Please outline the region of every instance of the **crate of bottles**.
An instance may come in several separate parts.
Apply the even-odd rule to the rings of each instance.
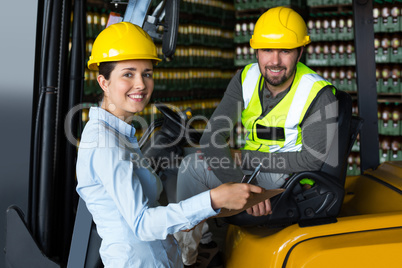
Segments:
[[[317,14],[310,14],[310,18],[307,22],[308,32],[310,36],[312,41],[321,41],[344,40],[353,40],[354,36],[353,23],[353,17],[351,13],[343,14],[328,14],[321,13]]]
[[[310,7],[317,6],[318,6],[322,5],[322,0],[307,0],[307,6],[312,6]]]
[[[386,162],[390,160],[390,152],[387,150],[380,149],[379,152],[379,157],[380,163],[382,163]]]
[[[401,92],[401,88],[399,79],[397,80],[395,80],[391,78],[387,79],[379,78],[377,82],[377,91],[381,93],[399,93]]]
[[[375,59],[377,63],[389,63],[387,62],[396,63],[402,63],[402,46],[400,34],[396,33],[391,34],[385,33],[376,33],[374,39]]]
[[[308,6],[312,6],[335,5],[347,5],[352,4],[352,1],[354,0],[307,0],[307,4]]]
[[[238,45],[236,48],[236,53],[234,61],[235,66],[244,66],[248,64],[257,62],[255,55],[254,49],[252,48],[247,44],[241,44],[243,45]]]
[[[377,91],[380,93],[402,93],[401,76],[401,72],[400,67],[397,63],[393,65],[377,65],[376,70]]]
[[[400,8],[400,1],[375,1],[373,9],[373,16],[374,32],[397,32],[402,31],[402,16]]]
[[[402,47],[400,47],[396,49],[392,49],[392,53],[390,57],[390,62],[393,63],[402,63]]]
[[[379,140],[380,144],[379,145],[380,149],[379,150],[380,162],[391,161],[401,161],[402,159],[401,138],[402,137],[398,136],[380,135]]]
[[[329,63],[328,55],[320,54],[310,54],[312,55],[308,55],[306,60],[306,64],[310,66],[321,66],[328,65]]]
[[[251,38],[254,31],[254,29],[255,23],[258,18],[254,16],[250,17],[248,17],[242,18],[237,20],[235,25],[234,42],[235,43],[248,43]]]
[[[391,103],[388,102],[384,103],[378,103],[378,124],[379,134],[385,135],[398,136],[402,135],[402,130],[401,132],[402,124],[401,114],[402,112],[402,105],[399,103]]]
[[[390,135],[394,136],[401,135],[400,130],[400,124],[398,123],[394,123],[393,120],[384,120],[380,119],[378,123],[379,127],[379,134],[386,135]]]
[[[348,164],[347,171],[347,175],[350,176],[359,175],[360,173],[360,157],[359,152],[351,152],[349,155],[347,160]]]
[[[396,137],[393,139],[387,136],[382,136],[384,137],[380,137],[380,145],[379,154],[380,162],[382,163],[388,161],[401,161],[402,159],[402,154],[400,142],[400,137]]]
[[[401,31],[401,20],[400,11],[398,6],[393,6],[389,11],[389,13],[386,11],[387,13],[382,15],[379,19],[380,27],[380,31],[385,32],[396,32]],[[388,9],[384,8],[383,11]]]

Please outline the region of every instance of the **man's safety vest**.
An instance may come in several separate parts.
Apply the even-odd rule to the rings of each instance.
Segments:
[[[300,125],[308,109],[320,90],[326,86],[331,84],[312,70],[303,64],[299,62],[294,80],[289,91],[281,101],[264,117],[262,117],[262,102],[259,94],[264,88],[264,79],[261,74],[257,63],[247,65],[242,72],[241,78],[244,103],[244,109],[241,116],[242,122],[248,133],[243,150],[256,150],[264,152],[287,152],[300,151],[302,146],[302,138]],[[335,94],[335,87],[332,92]]]

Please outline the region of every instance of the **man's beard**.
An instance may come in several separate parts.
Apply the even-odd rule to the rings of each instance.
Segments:
[[[269,68],[270,69],[276,69],[273,67],[265,67],[265,72],[263,76],[265,80],[269,85],[276,86],[282,85],[284,83],[294,74],[296,67],[296,65],[294,65],[290,70],[290,72],[286,72],[289,70],[285,68],[284,67],[285,72],[284,73],[281,77],[277,77],[273,78],[268,75]]]
[[[286,73],[280,77],[279,78],[277,77],[273,78],[268,75],[268,71],[267,68],[264,77],[265,81],[269,84],[273,86],[278,86],[284,83],[288,78],[286,75]]]

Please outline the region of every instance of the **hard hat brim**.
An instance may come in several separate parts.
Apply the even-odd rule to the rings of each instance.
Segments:
[[[117,56],[115,57],[110,57],[106,58],[101,61],[99,61],[89,60],[87,65],[89,70],[99,70],[99,68],[98,67],[101,62],[111,62],[129,60],[138,60],[147,59],[151,60],[156,66],[159,62],[163,61],[159,58],[155,57],[149,57],[149,55],[144,55],[143,57],[139,55],[136,55],[132,57],[128,56],[123,58]]]
[[[254,49],[293,49],[299,47],[305,46],[312,42],[309,36],[306,36],[304,41],[296,44],[293,42],[289,43],[283,42],[273,42],[272,40],[268,42],[263,41],[259,42],[257,41],[253,38],[250,39],[250,46]]]

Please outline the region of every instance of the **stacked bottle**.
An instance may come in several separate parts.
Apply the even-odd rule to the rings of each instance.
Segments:
[[[402,35],[402,5],[401,1],[375,1],[373,11],[375,38],[375,59],[377,64],[376,67],[377,91],[380,93],[401,94],[402,90],[400,73],[401,71],[400,63],[402,63],[402,47],[401,43]]]
[[[382,94],[382,99],[379,100],[378,109],[378,124],[380,148],[380,162],[389,161],[402,160],[401,146],[402,128],[401,116],[402,108],[400,102],[394,102],[393,99],[399,99],[402,93],[401,78],[402,48],[401,44],[402,34],[402,5],[401,1],[383,1],[379,0],[374,2],[373,14],[374,22],[375,40],[377,91]]]
[[[233,32],[231,31],[216,27],[202,25],[190,24],[180,24],[178,30],[178,38],[177,43],[181,45],[198,45],[218,47],[225,48],[231,47],[233,42]]]
[[[354,45],[353,41],[334,41],[332,42],[313,42],[307,46],[307,53],[306,64],[310,66],[353,66],[356,64],[355,57]]]
[[[398,33],[376,33],[375,36],[374,42],[376,62],[379,63],[402,63],[402,57],[401,52],[402,54],[401,35]]]
[[[392,103],[387,102],[383,103],[378,103],[378,114],[379,130],[379,134],[385,135],[398,136],[402,136],[402,120],[401,122],[402,105],[398,102]]]
[[[352,0],[307,0],[307,5],[310,6],[319,6],[336,5],[348,5],[352,4]]]
[[[225,19],[233,17],[234,8],[233,1],[229,0],[190,0],[183,0],[180,4],[180,11],[184,13],[199,14],[207,14],[212,17]]]
[[[397,64],[387,65],[389,64],[385,65],[377,65],[376,70],[377,91],[380,93],[402,93],[401,83],[401,66]]]
[[[290,6],[297,1],[287,0],[278,0],[274,1],[270,0],[236,0],[234,1],[235,5],[235,9],[238,11],[244,11],[260,9],[265,9],[265,10],[272,7],[281,6]]]
[[[330,82],[338,89],[347,91],[352,92],[356,92],[356,75],[355,68],[351,66],[341,66],[337,67],[315,67],[314,69],[317,73]]]
[[[86,59],[88,60],[92,50],[93,43],[97,36],[106,26],[108,18],[110,12],[104,9],[88,8],[86,15],[86,22],[87,20],[86,29]],[[101,91],[97,84],[96,79],[97,75],[97,71],[90,70],[86,68],[85,71],[84,96],[88,99],[96,98],[96,97]]]
[[[174,58],[171,62],[165,61],[162,62],[154,69],[156,90],[180,91],[198,89],[222,89],[226,88],[226,84],[235,71],[233,65],[234,52],[233,51],[233,31],[227,26],[229,18],[234,15],[234,7],[232,2],[228,0],[222,1],[210,0],[206,1],[192,0],[186,0],[181,3],[180,8],[182,13],[180,23],[176,49]],[[161,44],[157,45],[159,57],[163,58]],[[208,14],[208,22],[206,19],[205,14]]]
[[[319,9],[324,3],[320,0],[318,1],[309,1],[310,5],[317,8],[310,11],[310,17],[307,21],[308,32],[312,41],[307,47],[306,60],[306,64],[333,84],[339,89],[351,92],[356,91],[356,75],[355,66],[356,64],[354,42],[353,15],[351,10],[351,6],[345,6],[340,9],[337,8],[332,11],[329,9]],[[325,6],[332,5],[339,5],[338,1],[331,1],[331,3],[324,2]],[[342,5],[347,4],[351,3],[342,3]]]
[[[249,63],[256,62],[255,54],[254,49],[250,47],[249,42],[251,38],[254,31],[255,22],[256,22],[259,16],[249,15],[251,16],[246,16],[240,17],[236,20],[234,38],[234,42],[236,43],[235,52],[235,66],[244,66]]]
[[[347,175],[349,176],[358,175],[361,173],[360,170],[360,154],[358,151],[354,151],[350,153],[347,160],[348,165],[347,170]]]
[[[254,31],[255,23],[258,18],[254,16],[250,16],[252,17],[245,17],[239,18],[236,22],[235,27],[235,31],[234,35],[236,39],[235,42],[237,43],[241,43],[248,42],[252,36],[252,35]]]
[[[374,32],[398,32],[402,31],[402,6],[401,2],[397,0],[392,1],[386,0],[382,1],[380,0],[376,0],[373,9],[373,14],[374,22],[373,20],[374,28]]]
[[[381,135],[379,136],[380,148],[380,161],[381,163],[387,161],[401,161],[402,159],[401,142],[401,136],[385,136]]]
[[[178,68],[176,67],[184,68],[182,67],[194,68],[207,66],[210,67],[225,67],[233,65],[233,61],[234,55],[232,50],[225,50],[217,48],[204,47],[198,46],[177,46],[175,54],[175,60],[170,62],[163,62],[159,67],[171,67]],[[158,46],[158,51],[159,57],[162,57],[162,50],[161,46]]]
[[[183,0],[180,5],[181,9],[178,40],[175,56],[171,62],[164,60],[154,68],[155,88],[152,101],[158,98],[158,91],[163,91],[161,102],[172,104],[182,110],[192,107],[194,120],[190,123],[199,130],[204,129],[206,122],[219,102],[219,99],[211,99],[214,97],[220,97],[235,72],[235,68],[233,64],[234,52],[233,48],[234,6],[232,0]],[[105,28],[111,10],[101,9],[109,4],[90,1],[87,11],[86,46],[86,58],[88,59],[92,49],[93,42],[101,30]],[[97,72],[85,69],[85,84],[84,101],[88,101],[89,105],[98,106],[98,95],[101,91],[96,82]],[[156,118],[162,116],[151,102],[142,113],[137,114],[139,120],[133,122],[137,128],[136,136],[140,138],[146,125]],[[159,41],[155,41],[157,46],[159,57],[163,59],[162,46]],[[88,120],[88,107],[82,111],[82,119],[84,123]],[[200,92],[204,95],[196,100],[193,94],[195,91],[198,97]],[[158,1],[152,1],[151,9],[156,7]]]
[[[391,161],[402,161],[402,151],[401,147],[402,137],[402,104],[398,102],[380,102],[378,105],[378,122],[379,142],[379,150],[380,162]],[[359,151],[360,149],[359,140],[359,136],[352,148],[352,152],[348,159],[349,166],[348,169],[348,175],[355,175],[360,174],[359,165],[359,160],[356,159],[360,157]],[[358,115],[358,109],[357,100],[353,101],[352,112],[354,115]]]
[[[156,68],[154,72],[155,90],[176,90],[180,91],[183,90],[188,90],[186,91],[197,89],[204,90],[218,89],[225,88],[229,82],[233,75],[233,71],[227,70],[228,71],[223,71],[219,69],[196,69]]]
[[[355,142],[352,147],[351,152],[348,157],[347,161],[348,165],[347,171],[347,175],[351,176],[354,175],[359,175],[360,173],[360,135],[358,134]],[[352,105],[352,114],[354,115],[358,115],[358,105],[356,100],[353,100]]]
[[[351,12],[344,12],[340,13],[311,13],[310,18],[307,22],[308,31],[310,36],[313,41],[319,41],[348,40],[352,40],[354,35],[353,24],[353,16]]]

